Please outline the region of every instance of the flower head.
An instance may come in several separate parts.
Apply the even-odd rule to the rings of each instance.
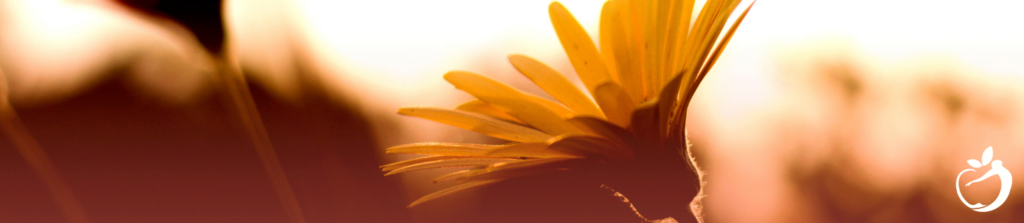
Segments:
[[[422,118],[470,130],[512,142],[499,145],[430,142],[402,145],[388,148],[387,153],[424,154],[428,156],[406,160],[382,166],[387,175],[417,170],[447,167],[471,167],[437,177],[434,182],[453,179],[460,184],[425,196],[413,202],[410,206],[459,191],[518,177],[562,170],[590,170],[606,168],[634,168],[668,162],[689,167],[687,175],[700,188],[700,172],[689,153],[685,139],[684,120],[686,108],[697,86],[714,64],[749,9],[741,14],[722,36],[722,30],[741,0],[708,0],[690,27],[694,1],[642,0],[611,0],[604,4],[600,21],[600,49],[567,9],[558,2],[551,3],[549,9],[550,18],[563,47],[586,89],[578,89],[561,74],[539,61],[523,55],[510,55],[509,60],[514,67],[554,98],[557,102],[521,91],[481,75],[462,71],[452,71],[443,76],[449,83],[477,98],[452,109],[429,107],[408,107],[399,109],[398,114]]]

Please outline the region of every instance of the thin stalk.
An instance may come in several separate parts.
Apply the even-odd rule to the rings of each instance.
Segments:
[[[59,172],[53,162],[40,145],[25,127],[13,108],[5,100],[0,103],[0,125],[5,133],[19,153],[31,168],[41,179],[48,191],[67,221],[74,223],[87,223],[89,220],[83,207]]]
[[[289,218],[291,223],[306,223],[304,215],[276,152],[273,147],[265,127],[261,119],[254,101],[243,74],[233,60],[227,56],[220,56],[217,63],[222,82],[234,105],[242,122],[254,144],[255,149],[274,188]]]

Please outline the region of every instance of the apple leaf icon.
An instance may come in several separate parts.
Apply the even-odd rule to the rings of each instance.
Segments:
[[[988,164],[992,161],[993,155],[993,150],[991,146],[984,150],[982,157],[982,165],[986,165]]]
[[[970,159],[967,161],[969,165],[975,168],[979,168],[983,166],[978,160],[972,159]]]

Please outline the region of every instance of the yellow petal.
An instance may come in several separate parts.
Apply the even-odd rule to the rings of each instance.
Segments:
[[[516,124],[526,125],[525,123],[513,117],[490,105],[485,102],[478,100],[473,100],[459,105],[454,109],[465,111],[472,112],[485,115],[506,121],[511,122],[518,123]]]
[[[612,19],[616,16],[616,8],[618,4],[612,0],[608,0],[603,4],[600,17],[599,38],[599,50],[606,65],[611,78],[621,85],[617,72],[618,70],[616,64],[612,37],[616,20]]]
[[[634,151],[618,146],[604,138],[587,135],[578,135],[569,134],[565,135],[561,135],[551,139],[548,149],[554,150],[570,154],[583,156],[589,159],[603,159],[611,161],[622,162],[630,161],[633,159]]]
[[[667,15],[670,8],[668,4],[670,0],[650,0],[645,2],[643,6],[647,8],[647,19],[645,22],[645,37],[644,39],[646,48],[644,58],[645,82],[649,86],[660,86],[663,76],[661,69],[663,63],[662,58],[663,52],[665,25],[667,21]],[[647,95],[652,95],[657,94],[657,88],[648,88]]]
[[[643,47],[645,43],[644,41],[646,34],[645,30],[646,22],[648,18],[647,16],[649,13],[650,7],[647,7],[650,0],[628,0],[626,4],[630,4],[632,26],[631,24],[632,30],[631,32],[634,36],[634,40],[633,44],[636,44],[636,48],[640,49],[641,54],[635,55],[641,57],[645,54],[642,53],[647,47]]]
[[[672,121],[672,124],[678,127],[676,131],[682,131],[683,125],[685,125],[685,113],[690,101],[695,93],[696,89],[699,84],[714,65],[717,60],[728,44],[728,43],[743,20],[756,1],[751,3],[737,19],[723,37],[709,57],[694,80],[684,88],[685,93],[685,98],[682,98],[680,103],[679,110],[675,112],[682,118],[680,118]],[[724,17],[722,21],[724,22]]]
[[[484,180],[482,181],[474,181],[461,184],[438,191],[424,196],[418,199],[411,203],[408,207],[412,207],[427,201],[441,197],[449,194],[468,189],[486,185],[498,182],[501,180]]]
[[[406,166],[392,170],[386,173],[385,176],[411,171],[435,168],[450,167],[479,167],[491,165],[497,163],[518,161],[520,159],[502,158],[488,158],[466,157],[459,157],[461,158],[448,159],[444,159],[420,163]]]
[[[574,114],[573,111],[558,103],[542,97],[531,94],[523,93],[532,98],[538,102],[546,108],[551,111],[558,116],[563,118],[572,116]]]
[[[692,32],[687,40],[689,49],[687,49],[688,54],[683,69],[687,70],[686,75],[683,79],[682,89],[688,89],[700,70],[700,66],[704,64],[706,58],[709,52],[716,41],[729,16],[738,4],[740,0],[728,0],[724,1],[715,1],[710,7],[705,6],[698,18],[699,26],[694,27],[698,29]]]
[[[700,82],[704,75],[706,75],[713,66],[723,51],[741,23],[753,5],[756,1],[751,3],[737,19],[732,25],[725,35],[723,36],[721,41],[717,45],[715,49],[711,54],[708,59],[706,63],[703,67],[696,80],[694,86]]]
[[[540,158],[567,157],[572,157],[581,158],[583,157],[575,155],[547,149],[548,145],[547,143],[521,143],[492,150],[486,153],[486,156],[493,157],[517,157]]]
[[[727,20],[732,11],[740,1],[734,1],[731,5],[727,5],[721,9],[722,11],[712,26],[712,30],[709,35],[713,34],[714,37],[707,38],[701,50],[702,54],[700,59],[694,63],[704,63],[698,72],[686,72],[690,75],[695,76],[693,80],[684,79],[680,87],[685,94],[685,98],[681,98],[680,105],[674,114],[680,118],[672,120],[672,125],[676,127],[676,130],[680,135],[683,130],[685,121],[685,113],[690,100],[695,92],[698,85],[717,60],[720,55],[751,7],[753,6],[753,3],[740,15],[715,49],[713,53],[708,58],[706,63],[704,58],[707,54]]]
[[[643,82],[642,67],[642,56],[639,48],[634,47],[632,31],[632,15],[630,6],[626,0],[618,0],[612,1],[612,5],[616,7],[612,15],[611,34],[610,39],[615,62],[617,70],[618,80],[621,86],[635,103],[639,103],[646,99]]]
[[[564,161],[574,160],[579,158],[564,157],[559,158],[550,158],[495,164],[483,169],[473,170],[457,179],[457,182],[478,180],[507,179],[537,174],[537,173],[548,172],[566,166]]]
[[[680,62],[689,30],[695,0],[684,0],[682,1],[673,1],[672,17],[670,17],[669,26],[666,39],[666,46],[668,50],[666,54],[667,68],[669,72],[666,78],[671,80],[672,76],[680,72],[682,68]]]
[[[679,69],[687,71],[684,74],[683,81],[688,82],[692,81],[693,77],[699,70],[698,66],[695,62],[696,53],[702,40],[710,27],[713,18],[718,11],[719,6],[721,6],[723,1],[707,1],[701,9],[696,19],[690,29],[683,46],[680,50],[681,55],[679,58]]]
[[[648,93],[651,86],[647,80],[647,76],[650,72],[645,65],[648,59],[646,56],[647,46],[646,35],[646,26],[650,9],[648,0],[626,0],[623,4],[628,6],[629,10],[628,17],[624,22],[630,23],[626,27],[628,28],[629,40],[631,57],[635,58],[635,63],[631,64],[635,67],[635,73],[630,74],[636,78],[641,85],[642,94],[644,99],[653,97],[654,95]]]
[[[459,177],[471,172],[473,170],[466,169],[468,170],[462,170],[453,172],[446,174],[443,175],[433,179],[432,182],[435,183],[445,180],[457,177]]]
[[[453,71],[445,74],[444,78],[457,88],[462,90],[516,118],[546,133],[556,135],[570,133],[578,133],[582,132],[574,126],[564,121],[563,117],[548,108],[532,97],[506,85],[486,77],[474,73],[459,71]]]
[[[474,131],[498,138],[519,142],[542,142],[552,137],[551,136],[537,130],[502,121],[497,119],[481,115],[460,111],[439,108],[425,107],[408,107],[399,109],[399,114],[418,117]]]
[[[452,143],[430,142],[425,142],[423,143],[415,143],[396,146],[386,149],[386,153],[393,154],[400,153],[409,154],[445,155],[448,156],[484,156],[489,151],[503,146],[500,145],[470,144],[466,143]]]
[[[544,149],[549,145],[545,142],[523,143],[500,145],[473,144],[463,143],[451,143],[427,142],[425,143],[416,143],[408,144],[387,148],[386,153],[391,154],[419,154],[434,155],[439,158],[450,157],[448,158],[489,157],[498,157],[515,158],[520,157],[537,158],[560,157],[575,157],[572,155]]]
[[[584,93],[577,88],[567,79],[555,70],[544,64],[532,58],[521,55],[510,55],[508,59],[514,67],[553,97],[564,104],[576,114],[580,114],[589,115],[597,117],[604,117],[604,115],[594,102]]]
[[[725,1],[711,19],[710,25],[707,28],[703,38],[700,38],[698,43],[701,44],[695,50],[697,53],[694,58],[697,61],[692,61],[698,65],[703,65],[709,53],[714,45],[718,40],[719,35],[724,27],[727,23],[728,19],[740,2],[739,0],[732,0],[730,1]]]
[[[447,156],[425,156],[427,157],[422,157],[405,160],[384,165],[380,166],[384,172],[389,171],[403,167],[420,163],[446,159],[455,159],[461,157]]]
[[[609,121],[623,127],[629,126],[631,114],[636,105],[629,97],[622,88],[613,82],[605,82],[596,88],[595,93],[595,99],[606,114]]]
[[[551,21],[562,45],[578,75],[588,89],[592,94],[601,82],[612,81],[606,66],[602,60],[601,56],[589,35],[565,7],[557,2],[552,2],[549,7],[549,13]]]

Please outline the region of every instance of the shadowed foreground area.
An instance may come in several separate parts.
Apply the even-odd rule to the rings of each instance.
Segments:
[[[61,103],[18,110],[25,124],[54,161],[94,222],[285,222],[286,216],[256,155],[235,114],[218,94],[182,106],[172,106],[153,102],[133,92],[115,79]],[[374,139],[365,120],[357,112],[314,95],[294,104],[281,102],[270,97],[257,86],[253,86],[253,93],[270,135],[309,222],[366,221],[409,221],[397,180],[382,177],[379,172]],[[0,204],[0,222],[64,222],[42,184],[5,138],[0,145]]]

